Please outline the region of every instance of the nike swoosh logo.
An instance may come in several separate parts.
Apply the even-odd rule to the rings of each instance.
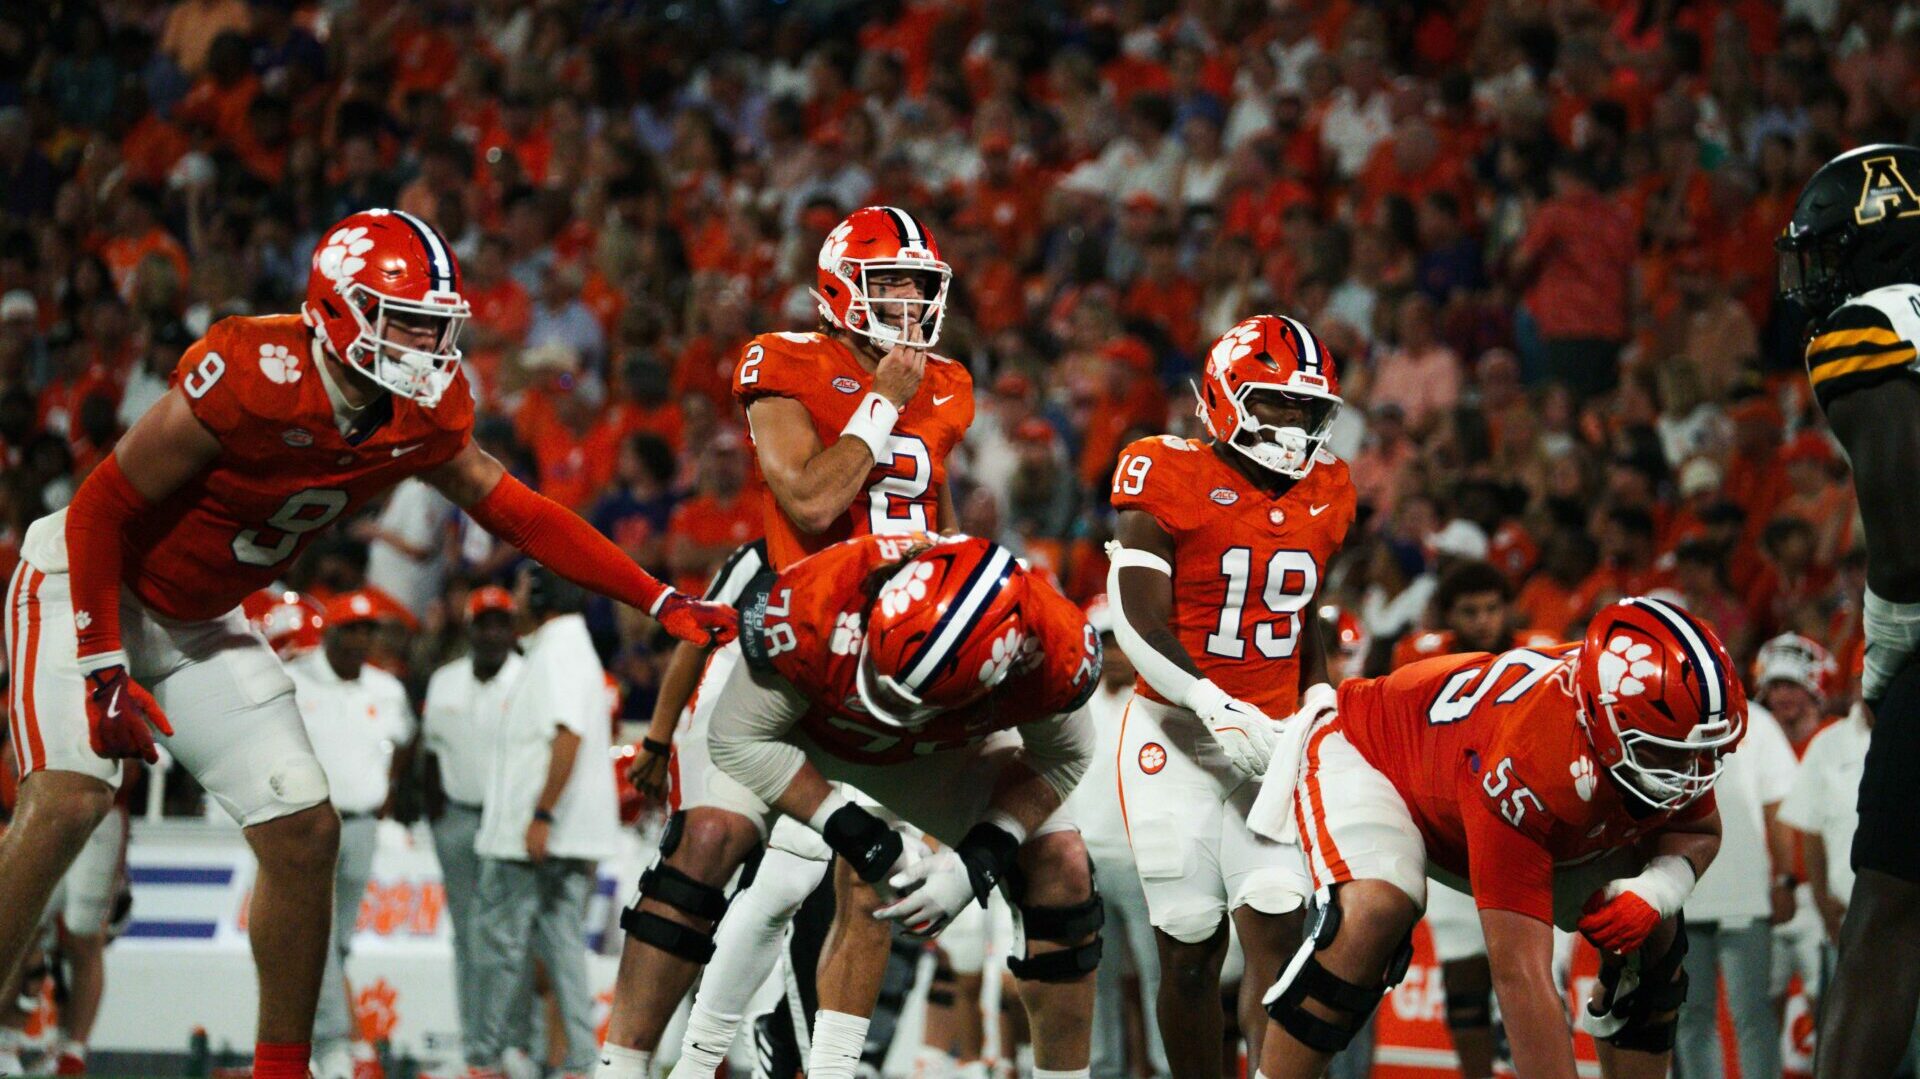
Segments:
[[[110,700],[107,712],[107,718],[116,718],[119,712],[119,703],[122,690],[116,686],[113,696]]]
[[[1330,507],[1330,503],[1321,505],[1310,507],[1310,515],[1316,517],[1320,515]]]
[[[414,444],[401,447],[396,447],[391,450],[391,455],[396,458],[419,449],[424,444]]]
[[[931,402],[936,406],[942,405],[953,399],[954,395],[950,394],[945,396],[934,395]]]

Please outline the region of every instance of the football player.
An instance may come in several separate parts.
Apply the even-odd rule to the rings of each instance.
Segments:
[[[996,543],[921,534],[850,539],[792,565],[743,610],[742,659],[720,688],[707,740],[715,768],[692,809],[679,819],[622,922],[628,936],[600,1079],[637,1079],[648,1074],[652,1055],[638,1039],[660,1035],[640,1021],[662,1024],[712,950],[713,924],[726,909],[721,887],[779,815],[802,821],[887,902],[857,910],[930,938],[1004,880],[1025,927],[1026,954],[1010,963],[1037,1031],[1038,1065],[1047,1074],[1085,1077],[1100,918],[1084,843],[1058,808],[1088,766],[1092,738],[1081,708],[1098,682],[1101,646],[1081,611]],[[833,962],[832,940],[823,963],[808,1075],[823,1079],[850,1076],[861,1051],[882,968]],[[846,782],[948,846],[916,861],[898,831],[830,786],[829,779]]]
[[[1247,960],[1237,1012],[1256,1061],[1264,1025],[1258,994],[1299,942],[1300,909],[1311,892],[1297,851],[1251,835],[1244,822],[1271,754],[1277,719],[1293,713],[1305,694],[1333,697],[1315,599],[1327,562],[1339,548],[1355,515],[1356,497],[1346,466],[1323,447],[1340,405],[1333,359],[1309,329],[1293,318],[1264,315],[1245,320],[1219,338],[1209,354],[1197,405],[1212,441],[1154,436],[1123,449],[1110,493],[1118,517],[1108,586],[1117,640],[1140,674],[1122,725],[1117,793],[1160,951],[1159,1026],[1174,1076],[1212,1077],[1222,1072],[1223,1017],[1217,1001],[1231,915]]]
[[[681,638],[705,641],[733,633],[732,610],[688,600],[648,575],[579,517],[522,485],[472,441],[473,404],[456,343],[468,312],[454,258],[440,233],[410,214],[382,209],[353,214],[325,232],[313,255],[306,301],[299,315],[225,318],[183,354],[170,391],[125,434],[64,509],[31,525],[9,591],[6,616],[16,734],[24,750],[20,816],[0,847],[0,982],[18,963],[47,895],[109,807],[123,757],[156,758],[155,735],[241,826],[260,864],[250,925],[261,979],[255,1076],[304,1077],[329,923],[338,820],[294,703],[290,678],[238,608],[243,599],[280,575],[321,530],[410,475],[420,475],[491,532],[572,579],[651,614]]]
[[[1920,768],[1920,668],[1910,661],[1920,643],[1920,541],[1911,525],[1912,484],[1920,469],[1920,258],[1920,148],[1880,143],[1851,150],[1828,162],[1809,179],[1777,244],[1781,295],[1803,308],[1810,322],[1806,361],[1813,392],[1850,460],[1868,556],[1862,611],[1867,648],[1861,695],[1876,719],[1860,788],[1860,820],[1851,855],[1857,879],[1839,943],[1840,959],[1825,1002],[1814,1073],[1822,1079],[1891,1074],[1905,1050],[1920,997],[1920,803],[1911,796]]]
[[[951,273],[931,232],[906,210],[876,205],[856,210],[823,239],[813,292],[823,326],[819,332],[762,334],[746,344],[736,367],[733,391],[746,413],[763,487],[764,540],[749,554],[737,552],[714,581],[726,603],[807,555],[851,536],[955,530],[958,521],[947,479],[947,457],[971,423],[974,406],[971,378],[963,364],[930,353],[940,336]],[[757,913],[733,922],[714,968],[732,976],[705,985],[688,1023],[680,1067],[687,1076],[718,1064],[732,1038],[751,988],[741,985],[771,961],[780,932],[829,867],[832,853],[796,822],[781,821],[769,838],[770,872],[759,877],[747,900]],[[650,731],[637,751],[635,773],[658,786],[674,761],[674,806],[697,818],[710,766],[705,742],[710,703],[739,658],[737,646],[708,657],[689,644],[672,657]],[[889,938],[884,926],[843,926],[833,956],[856,965],[884,965]],[[678,1001],[659,1001],[664,1013],[635,1013],[631,1044],[652,1052]],[[735,827],[742,842],[752,835],[744,819],[708,818],[691,825]],[[692,710],[677,737],[682,699],[708,702]]]
[[[1383,678],[1345,682],[1334,707],[1301,716],[1299,765],[1270,772],[1254,814],[1256,831],[1302,843],[1317,891],[1315,928],[1265,997],[1271,1019],[1260,1073],[1269,1078],[1318,1076],[1404,973],[1430,875],[1474,896],[1518,1075],[1571,1079],[1577,1074],[1563,1003],[1552,976],[1553,927],[1578,928],[1604,953],[1601,987],[1583,1020],[1598,1039],[1609,1075],[1664,1076],[1685,985],[1680,907],[1719,849],[1720,827],[1710,788],[1745,729],[1747,702],[1724,649],[1709,627],[1660,599],[1635,598],[1601,609],[1581,644],[1423,660]]]

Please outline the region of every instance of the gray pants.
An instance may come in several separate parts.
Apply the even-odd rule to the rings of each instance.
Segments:
[[[1155,934],[1148,916],[1146,897],[1131,858],[1095,858],[1096,879],[1106,916],[1102,935],[1107,942],[1106,957],[1096,969],[1096,994],[1092,1024],[1090,1074],[1096,1079],[1127,1079],[1140,1070],[1128,1066],[1124,1022],[1124,976],[1131,971],[1139,978],[1148,1058],[1146,1072],[1156,1078],[1170,1073],[1155,1013],[1160,974]]]
[[[361,904],[369,879],[378,836],[378,820],[370,815],[342,818],[339,855],[336,863],[333,920],[315,1021],[313,1041],[316,1051],[351,1041],[356,1033],[353,1011],[348,1001],[343,962],[349,953]]]
[[[482,858],[476,918],[479,933],[477,963],[480,1019],[466,1046],[468,1064],[493,1067],[525,1021],[512,1013],[525,1010],[534,956],[542,961],[550,979],[567,1037],[566,1071],[587,1072],[594,1066],[598,1048],[592,1024],[593,999],[588,981],[582,929],[595,879],[594,864],[583,860],[550,858],[541,864]]]
[[[1675,1072],[1685,1079],[1720,1079],[1723,1073],[1717,1018],[1718,984],[1723,973],[1736,1040],[1740,1075],[1770,1077],[1781,1075],[1780,1034],[1769,994],[1772,930],[1763,919],[1738,928],[1722,928],[1714,922],[1687,922],[1689,950],[1683,964],[1689,980],[1687,999],[1680,1010],[1674,1058]]]
[[[463,1050],[470,1050],[479,1025],[479,1007],[482,997],[475,960],[479,952],[478,927],[475,922],[481,862],[473,847],[481,816],[481,809],[450,802],[441,817],[430,824],[444,888],[453,944],[456,998]]]

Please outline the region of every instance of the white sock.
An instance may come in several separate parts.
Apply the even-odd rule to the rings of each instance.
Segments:
[[[809,1079],[853,1079],[864,1049],[870,1018],[825,1010],[816,1013],[806,1074]]]
[[[740,1014],[717,1014],[709,1009],[707,986],[721,987],[709,975],[690,1012],[681,1045],[681,1055],[672,1072],[670,1079],[710,1079],[716,1069],[725,1059],[742,1019]],[[769,949],[769,953],[777,957],[777,950]],[[757,981],[752,987],[758,989]]]
[[[990,1079],[991,1069],[988,1061],[977,1059],[960,1064],[954,1073],[955,1079]]]
[[[652,1052],[626,1048],[610,1044],[601,1046],[599,1063],[594,1073],[594,1079],[651,1079]]]
[[[1090,1079],[1090,1067],[1085,1067],[1072,1070],[1049,1070],[1036,1067],[1032,1074],[1034,1079]]]
[[[912,1073],[914,1079],[951,1079],[955,1074],[955,1062],[949,1054],[935,1046],[923,1046],[917,1051]]]

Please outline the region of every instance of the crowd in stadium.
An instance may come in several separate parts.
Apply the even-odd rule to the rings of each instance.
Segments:
[[[1006,543],[1084,603],[1105,589],[1117,451],[1145,433],[1197,434],[1189,384],[1213,339],[1253,312],[1284,312],[1312,326],[1334,354],[1344,406],[1330,448],[1352,466],[1361,512],[1322,594],[1357,618],[1366,674],[1439,622],[1435,587],[1460,562],[1491,563],[1513,605],[1509,628],[1577,641],[1592,611],[1620,596],[1667,591],[1714,625],[1743,669],[1765,641],[1795,631],[1836,657],[1830,711],[1844,712],[1859,651],[1863,564],[1844,460],[1819,421],[1803,372],[1801,317],[1776,299],[1773,241],[1805,177],[1846,147],[1915,140],[1920,114],[1920,24],[1911,7],[1870,0],[1379,0],[900,0],[654,4],[337,0],[9,3],[0,21],[0,567],[10,575],[27,524],[58,508],[166,387],[183,350],[222,316],[297,311],[320,230],[355,210],[388,205],[432,222],[451,242],[474,315],[461,343],[479,415],[475,439],[537,490],[579,512],[657,576],[694,595],[735,546],[759,534],[762,498],[732,372],[753,334],[816,328],[815,259],[823,236],[858,206],[906,206],[930,228],[954,276],[939,350],[972,372],[979,413],[950,467],[962,530]],[[507,581],[514,557],[417,484],[316,546],[286,583],[323,599],[372,584],[395,625],[376,652],[419,699],[434,668],[462,649],[469,589]],[[587,619],[629,719],[646,719],[670,641],[596,598]]]

